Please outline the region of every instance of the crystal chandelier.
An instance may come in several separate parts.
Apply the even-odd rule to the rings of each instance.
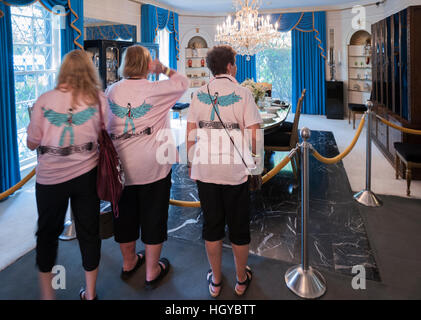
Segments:
[[[230,14],[222,25],[217,25],[217,32],[215,41],[221,44],[227,44],[234,48],[238,54],[247,56],[247,61],[253,55],[263,50],[280,46],[283,41],[278,30],[278,22],[274,26],[270,23],[269,16],[265,18],[259,15],[258,10],[261,4],[262,0],[234,0],[236,11],[233,21]]]

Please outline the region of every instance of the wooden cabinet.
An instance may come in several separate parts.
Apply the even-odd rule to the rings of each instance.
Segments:
[[[326,81],[326,113],[327,119],[344,119],[344,96],[343,94],[344,86],[343,82],[339,81]]]
[[[421,6],[412,6],[372,25],[372,74],[373,80],[372,99],[374,103],[374,111],[381,116],[398,125],[415,129],[421,129]],[[403,134],[395,129],[386,126],[374,117],[373,122],[373,140],[393,166],[395,155],[394,142],[402,142],[421,143],[421,137],[407,134]],[[417,178],[421,178],[421,171],[414,174]]]

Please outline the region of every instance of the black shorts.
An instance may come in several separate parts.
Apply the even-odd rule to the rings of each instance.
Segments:
[[[249,186],[248,182],[238,185],[221,185],[197,181],[198,188],[201,205],[204,215],[203,233],[202,234],[204,240],[209,241],[217,241],[222,240],[225,236],[225,225],[228,224],[229,236],[230,242],[236,245],[246,245],[250,243],[250,209]]]
[[[119,218],[114,218],[114,233],[115,241],[119,243],[127,243],[135,241],[139,239],[139,229],[141,229],[141,239],[143,243],[150,245],[160,244],[167,240],[167,225],[171,183],[171,170],[167,177],[161,180],[145,185],[140,185],[126,186],[123,191],[122,196],[119,202]]]

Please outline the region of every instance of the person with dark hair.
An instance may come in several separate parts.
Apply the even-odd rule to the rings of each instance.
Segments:
[[[252,270],[247,264],[250,239],[249,213],[250,208],[248,176],[250,172],[250,167],[255,166],[256,156],[256,136],[262,122],[257,106],[250,90],[238,84],[235,78],[237,69],[235,61],[236,52],[230,46],[216,46],[207,53],[207,65],[214,76],[208,85],[201,87],[194,95],[190,106],[187,127],[187,139],[188,163],[191,178],[197,181],[198,190],[204,217],[204,221],[202,235],[205,241],[206,250],[211,269],[207,272],[207,277],[209,292],[212,297],[216,297],[220,294],[222,282],[221,262],[222,254],[222,244],[225,234],[225,224],[228,225],[230,239],[233,251],[236,270],[236,278],[235,293],[241,297],[246,291],[252,278]],[[245,142],[248,130],[250,132],[252,148]],[[220,137],[224,141],[220,145]]]

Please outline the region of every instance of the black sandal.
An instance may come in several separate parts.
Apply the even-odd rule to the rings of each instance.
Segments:
[[[247,265],[245,270],[246,272],[246,280],[243,282],[239,282],[237,278],[236,283],[236,285],[244,285],[247,287],[241,292],[237,291],[237,286],[235,286],[235,294],[238,296],[243,296],[246,292],[252,280],[252,271],[250,267],[248,266]]]
[[[212,286],[215,287],[222,287],[222,279],[220,283],[216,284],[213,281],[213,273],[212,269],[210,269],[207,274],[207,279],[209,292],[211,296],[211,297],[215,298],[219,296],[221,292],[222,288],[221,289],[218,293],[217,293],[212,290]]]
[[[87,300],[85,294],[86,294],[86,290],[83,288],[82,287],[79,293],[80,300]],[[98,295],[96,295],[93,300],[98,300]]]
[[[161,269],[160,274],[153,280],[149,281],[145,281],[145,288],[148,289],[155,289],[158,285],[161,280],[168,274],[170,268],[170,264],[169,260],[165,258],[161,258],[158,264]],[[163,264],[165,267],[165,268],[161,265]]]
[[[125,272],[122,268],[121,274],[120,276],[122,280],[128,280],[143,264],[145,260],[145,251],[143,250],[136,254],[138,258],[137,262],[135,266],[132,270],[126,271]]]

